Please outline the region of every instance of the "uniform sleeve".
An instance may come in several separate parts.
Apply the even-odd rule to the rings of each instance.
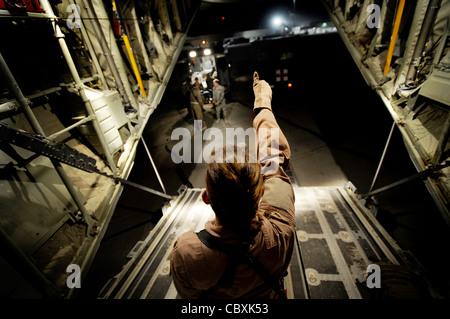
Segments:
[[[255,93],[254,111],[256,115],[253,122],[253,126],[257,132],[258,146],[258,158],[261,164],[265,191],[261,203],[261,207],[268,209],[275,206],[281,212],[287,212],[287,221],[291,224],[295,222],[294,216],[295,210],[294,203],[295,199],[292,186],[289,178],[286,173],[289,163],[291,154],[289,144],[285,136],[279,126],[272,111],[271,103],[272,95],[272,91],[268,83],[260,79],[255,71],[253,88]]]
[[[255,96],[254,111],[256,115],[253,121],[253,126],[257,132],[258,144],[258,158],[262,165],[262,174],[266,176],[279,173],[279,167],[286,171],[289,165],[290,155],[290,148],[287,140],[280,128],[272,112],[271,102],[272,96],[272,91],[268,83],[263,80],[259,80],[257,73],[255,72],[254,84],[253,88]]]

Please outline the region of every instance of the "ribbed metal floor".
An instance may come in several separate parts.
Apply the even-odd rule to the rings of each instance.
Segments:
[[[350,190],[339,187],[294,187],[296,201],[297,243],[285,283],[289,298],[298,299],[310,298],[315,299],[349,298],[357,299],[370,297],[365,282],[365,273],[368,265],[377,261],[387,261],[397,264],[399,249],[376,221],[360,203],[356,197]],[[206,222],[215,217],[210,207],[204,204],[201,198],[202,189],[187,189],[166,208],[163,216],[156,226],[143,241],[139,241],[128,256],[130,260],[116,276],[109,280],[97,298],[104,299],[170,299],[179,298],[169,275],[170,266],[169,259],[174,240],[180,235],[190,229],[197,231],[203,229]]]

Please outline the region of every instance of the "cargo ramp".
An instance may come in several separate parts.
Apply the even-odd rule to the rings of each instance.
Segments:
[[[380,290],[368,288],[366,281],[368,273],[368,266],[375,264],[392,268],[394,272],[399,271],[407,273],[412,269],[421,271],[421,267],[412,255],[407,251],[402,250],[377,221],[353,191],[350,183],[345,187],[297,187],[294,180],[296,231],[295,247],[285,283],[289,299],[368,299],[376,297]],[[182,188],[178,197],[170,202],[169,206],[165,207],[163,216],[155,227],[144,240],[138,241],[128,255],[129,260],[118,274],[109,280],[98,295],[99,299],[180,299],[170,275],[170,254],[175,240],[183,233],[189,230],[200,231],[207,221],[214,218],[214,213],[209,205],[204,204],[201,195],[204,189],[200,188]]]

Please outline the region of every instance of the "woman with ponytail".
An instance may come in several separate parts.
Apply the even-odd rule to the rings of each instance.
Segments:
[[[227,145],[221,153],[227,156],[226,160],[216,161],[209,164],[206,173],[206,189],[202,195],[204,202],[212,207],[217,218],[206,223],[205,229],[201,234],[190,231],[182,234],[175,243],[170,257],[172,278],[179,295],[183,298],[237,299],[274,298],[277,292],[273,282],[279,283],[285,275],[291,259],[295,236],[295,218],[294,195],[290,180],[286,173],[290,156],[289,144],[280,129],[273,114],[271,105],[272,93],[270,86],[255,73],[254,78],[253,89],[255,96],[253,125],[257,133],[259,154],[263,154],[257,162],[251,161],[248,150],[242,145]],[[249,263],[243,262],[235,256],[249,256],[257,261],[265,271],[267,277]],[[207,243],[212,241],[219,244],[220,249]],[[241,249],[243,255],[234,252]]]

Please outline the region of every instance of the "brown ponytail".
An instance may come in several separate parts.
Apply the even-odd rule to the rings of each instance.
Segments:
[[[234,146],[234,155],[232,159],[228,158],[220,162],[216,161],[208,165],[206,176],[206,184],[208,199],[218,219],[223,226],[235,232],[241,237],[251,240],[257,233],[260,230],[261,222],[257,212],[258,206],[263,193],[263,183],[261,173],[261,167],[259,162],[251,163],[249,160],[248,148],[245,148],[245,161],[242,157],[238,161],[238,146]],[[225,158],[227,147],[224,147],[223,152]]]

